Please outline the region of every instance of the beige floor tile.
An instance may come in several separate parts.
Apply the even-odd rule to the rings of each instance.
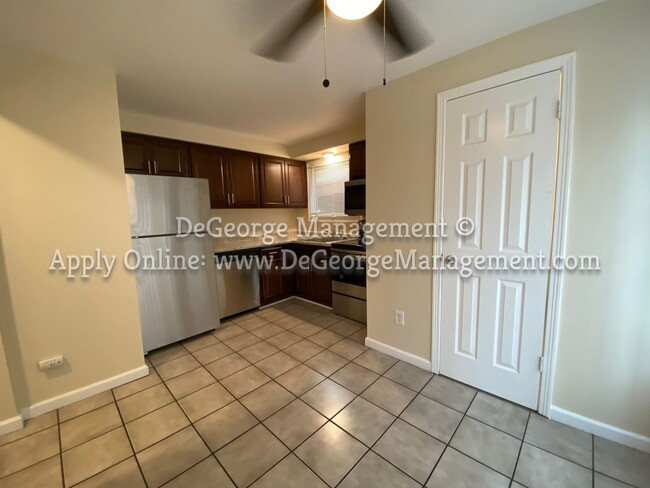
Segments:
[[[311,304],[307,304],[307,308],[298,311],[293,315],[305,321],[309,321],[314,319],[324,314],[321,310],[311,308]]]
[[[251,314],[251,316],[246,318],[247,319],[237,322],[240,327],[248,331],[252,331],[261,327],[268,324],[270,322],[265,319],[261,317]]]
[[[181,357],[164,363],[156,367],[157,372],[163,381],[167,381],[170,379],[200,367],[199,362],[191,355],[186,355]]]
[[[259,423],[255,417],[236,401],[226,406],[202,419],[195,423],[195,427],[212,451],[216,451],[231,441]]]
[[[492,396],[482,392],[478,392],[467,412],[467,415],[505,432],[518,438],[523,438],[524,433],[528,419],[529,411],[524,408]]]
[[[334,382],[328,379],[326,379],[310,390],[302,396],[302,400],[318,411],[320,413],[328,418],[331,418],[355,398],[356,394]]]
[[[176,399],[180,399],[215,382],[216,381],[212,375],[204,368],[199,368],[174,378],[166,382],[168,388],[172,394]]]
[[[275,382],[271,381],[239,399],[243,405],[260,420],[264,420],[294,400],[295,396]]]
[[[119,400],[161,383],[162,381],[153,368],[150,368],[150,372],[149,375],[116,388],[113,391],[115,398]]]
[[[112,431],[63,453],[63,463],[66,486],[72,486],[132,456],[133,452],[130,445],[125,431],[123,427]]]
[[[303,362],[316,355],[324,350],[323,348],[307,340],[303,340],[285,349],[283,351],[293,357],[299,361]]]
[[[232,324],[225,326],[221,325],[223,326],[216,330],[213,334],[216,338],[222,341],[233,338],[246,332],[246,330],[234,324]]]
[[[62,488],[61,458],[57,455],[44,461],[38,463],[4,478],[0,479],[0,485],[4,488]]]
[[[333,422],[360,441],[370,447],[379,439],[393,422],[396,417],[360,397],[358,397],[332,419]]]
[[[205,365],[212,362],[230,355],[233,353],[233,350],[223,343],[217,343],[197,351],[193,352],[193,356],[202,364]]]
[[[275,354],[257,363],[256,362],[256,367],[273,379],[300,364],[298,361],[283,352],[279,352]]]
[[[190,352],[194,352],[204,348],[219,343],[212,333],[207,333],[187,340],[182,343],[185,348]]]
[[[14,441],[28,436],[56,425],[57,423],[57,411],[52,411],[34,418],[26,420],[22,429],[0,436],[0,447]]]
[[[286,445],[293,450],[308,437],[321,427],[328,420],[312,408],[300,400],[295,400],[265,421],[264,424]]]
[[[58,426],[54,426],[0,447],[0,478],[7,476],[20,470],[45,460],[59,453],[59,445]]]
[[[353,360],[367,350],[368,348],[356,342],[349,339],[345,339],[330,347],[329,350],[337,354],[350,360]]]
[[[334,424],[327,423],[296,450],[295,454],[304,462],[330,486],[335,486],[367,451],[366,447]]]
[[[188,426],[190,423],[183,411],[176,403],[173,403],[126,424],[126,429],[132,444],[135,451],[138,452],[175,433]]]
[[[248,332],[246,332],[230,338],[223,340],[223,343],[233,350],[238,351],[245,348],[257,343],[261,342],[261,339],[252,334]]]
[[[191,421],[195,422],[204,417],[230,403],[236,399],[219,383],[213,383],[213,384],[181,399],[179,403],[182,408]]]
[[[391,426],[373,447],[373,450],[415,479],[421,483],[425,483],[429,475],[443,452],[445,445],[432,437],[401,420],[397,419],[395,423]]]
[[[594,488],[628,488],[631,486],[608,477],[596,472],[594,476]],[[513,486],[524,488],[523,485],[516,484],[515,486],[513,483]]]
[[[588,488],[592,486],[592,472],[583,467],[525,443],[524,442],[517,464],[514,479],[525,486],[534,487]]]
[[[288,449],[262,425],[258,425],[240,437],[217,452],[216,457],[237,485],[242,488],[247,487],[260,477],[275,464],[289,453]]]
[[[367,337],[367,328],[363,328],[348,337],[348,339],[349,339],[362,345],[365,345],[365,341]]]
[[[315,343],[322,347],[327,348],[337,343],[344,339],[344,337],[331,331],[327,330],[319,330],[321,331],[313,335],[308,338],[310,341]]]
[[[117,409],[116,404],[111,404],[67,421],[60,424],[61,447],[65,451],[117,428],[122,426],[122,420]]]
[[[152,411],[173,402],[174,399],[167,389],[164,384],[160,384],[130,396],[118,401],[118,406],[124,422],[127,423]]]
[[[154,367],[169,361],[180,357],[189,354],[188,350],[180,344],[175,344],[168,346],[152,351],[146,356]]]
[[[276,378],[275,380],[296,396],[301,395],[323,380],[325,377],[308,367],[303,365],[299,365],[286,373]]]
[[[420,395],[419,394],[399,417],[405,421],[429,434],[443,442],[447,443],[450,439],[463,416],[458,412],[452,409]]]
[[[289,331],[286,331],[282,333],[267,339],[267,342],[282,350],[302,340],[303,338]]]
[[[488,426],[469,417],[465,417],[456,431],[450,443],[455,449],[510,478],[514,473],[515,466],[521,445],[521,440]]]
[[[310,322],[321,327],[330,327],[336,323],[341,321],[341,319],[337,317],[333,316],[329,314],[324,314],[310,320]]]
[[[343,320],[329,327],[328,331],[329,330],[345,337],[349,336],[357,332],[362,329],[361,325],[345,320]]]
[[[214,377],[221,380],[251,365],[250,363],[240,356],[235,353],[208,364],[205,367]]]
[[[642,488],[646,488],[650,487],[650,453],[643,452],[596,436],[594,438],[594,448],[595,470],[610,477]]]
[[[372,371],[381,375],[387,372],[390,368],[396,364],[398,360],[388,355],[372,349],[369,349],[354,360],[354,362]]]
[[[392,381],[382,377],[375,382],[366,390],[362,394],[363,398],[372,402],[384,409],[397,416],[404,410],[417,394],[411,390]]]
[[[378,379],[379,375],[358,365],[353,363],[349,363],[332,375],[329,378],[358,394],[362,392]]]
[[[188,427],[137,454],[138,461],[149,487],[158,487],[180,474],[207,457],[210,453],[204,443],[192,427]]]
[[[420,391],[434,375],[432,373],[399,360],[391,369],[384,374],[385,377],[415,391]]]
[[[275,324],[287,330],[289,330],[294,327],[303,322],[303,320],[293,316],[286,316],[278,319],[274,321]]]
[[[511,480],[451,448],[447,448],[426,485],[427,488],[459,488],[470,487],[493,488],[508,488]],[[554,485],[548,485],[549,488]]]
[[[165,488],[235,488],[235,487],[223,469],[219,464],[214,456],[211,456],[182,474],[165,485]]]
[[[250,332],[262,340],[266,340],[272,337],[285,332],[284,329],[274,324],[269,323]]]
[[[276,488],[280,487],[285,488],[327,488],[327,485],[321,480],[303,463],[293,454],[290,454],[268,472],[260,479],[252,485],[252,488]]]
[[[250,346],[239,351],[239,354],[247,360],[252,363],[256,363],[280,351],[279,349],[272,345],[265,342],[261,342]]]
[[[147,488],[134,456],[124,461],[98,474],[76,486],[80,488]]]
[[[111,391],[109,390],[74,403],[59,409],[59,421],[64,422],[73,418],[84,414],[114,402],[114,399]]]
[[[535,413],[531,413],[525,436],[525,441],[531,444],[564,458],[591,469],[593,456],[592,449],[592,435],[587,433],[545,418]]]
[[[295,327],[291,329],[291,332],[304,338],[307,338],[314,335],[322,330],[322,328],[315,325],[307,322],[302,322],[304,323],[299,324]]]
[[[379,488],[420,488],[419,484],[386,461],[381,458],[370,450],[364,457],[345,478],[338,486],[341,488],[364,488],[368,487]]]
[[[450,379],[443,376],[437,375],[431,380],[421,392],[421,394],[440,403],[463,413],[466,412],[477,392],[477,390],[468,386]]]
[[[325,350],[305,362],[306,365],[325,376],[330,376],[348,363],[348,360],[335,354],[328,350]]]
[[[237,398],[239,398],[268,382],[270,378],[254,366],[250,366],[226,378],[221,381],[222,385],[228,389],[231,394]]]

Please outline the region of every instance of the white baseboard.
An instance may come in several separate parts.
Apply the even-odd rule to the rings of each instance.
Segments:
[[[386,354],[427,371],[431,371],[431,361],[386,344],[366,336],[365,343],[366,346]]]
[[[610,425],[555,406],[551,406],[550,411],[550,418],[556,421],[584,431],[615,442],[646,452],[650,453],[650,437],[645,436]]]
[[[22,418],[26,420],[68,405],[130,382],[148,375],[150,370],[146,364],[137,368],[118,375],[89,385],[43,401],[22,409],[21,412]]]
[[[19,415],[2,421],[0,421],[0,436],[21,429],[23,426],[23,418]]]

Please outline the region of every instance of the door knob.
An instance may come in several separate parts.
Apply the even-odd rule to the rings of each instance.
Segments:
[[[451,267],[451,266],[455,266],[456,262],[456,257],[452,255],[449,255],[445,257],[444,262],[445,265]]]

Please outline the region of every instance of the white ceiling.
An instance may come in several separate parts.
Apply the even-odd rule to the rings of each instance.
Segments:
[[[382,82],[382,54],[374,38],[362,24],[330,20],[328,31],[330,89],[322,88],[322,33],[315,31],[292,63],[276,63],[250,54],[251,47],[300,0],[1,0],[0,5],[0,40],[109,70],[117,74],[119,101],[122,109],[218,127],[285,144],[291,144],[359,124],[364,118],[364,92]],[[596,3],[601,0],[405,0],[407,4],[435,39],[434,44],[412,57],[388,65],[388,79],[401,76],[518,30]]]

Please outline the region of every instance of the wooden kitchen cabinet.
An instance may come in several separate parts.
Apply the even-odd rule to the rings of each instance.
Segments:
[[[167,176],[181,176],[186,177],[191,175],[190,167],[189,144],[181,141],[123,132],[122,137],[125,172],[135,174],[145,174]]]
[[[228,191],[230,195],[230,207],[239,208],[251,208],[260,207],[260,184],[258,160],[258,155],[240,151],[228,150],[224,150],[222,160],[227,173]]]
[[[221,150],[217,147],[195,144],[191,145],[191,153],[192,173],[194,177],[207,179],[209,183],[210,201],[212,209],[225,208],[229,206],[229,199],[227,185],[226,171],[223,164]]]
[[[260,163],[261,185],[261,202],[263,207],[272,208],[303,208],[307,207],[307,178],[306,163],[301,161],[295,161],[272,157],[262,157]]]
[[[364,140],[349,145],[349,152],[350,156],[349,167],[349,176],[350,180],[365,179],[366,177],[366,141]]]
[[[260,282],[261,304],[266,305],[283,299],[289,296],[285,284],[286,276],[282,269],[282,250],[280,246],[261,250],[262,262],[262,267],[260,271]],[[265,265],[268,261],[270,265]]]
[[[298,257],[305,256],[309,256],[309,266],[305,269],[298,267],[295,273],[296,277],[295,281],[296,285],[295,295],[299,297],[327,306],[331,306],[332,285],[331,276],[331,270],[329,266],[330,252],[329,248],[297,244],[294,249]]]

